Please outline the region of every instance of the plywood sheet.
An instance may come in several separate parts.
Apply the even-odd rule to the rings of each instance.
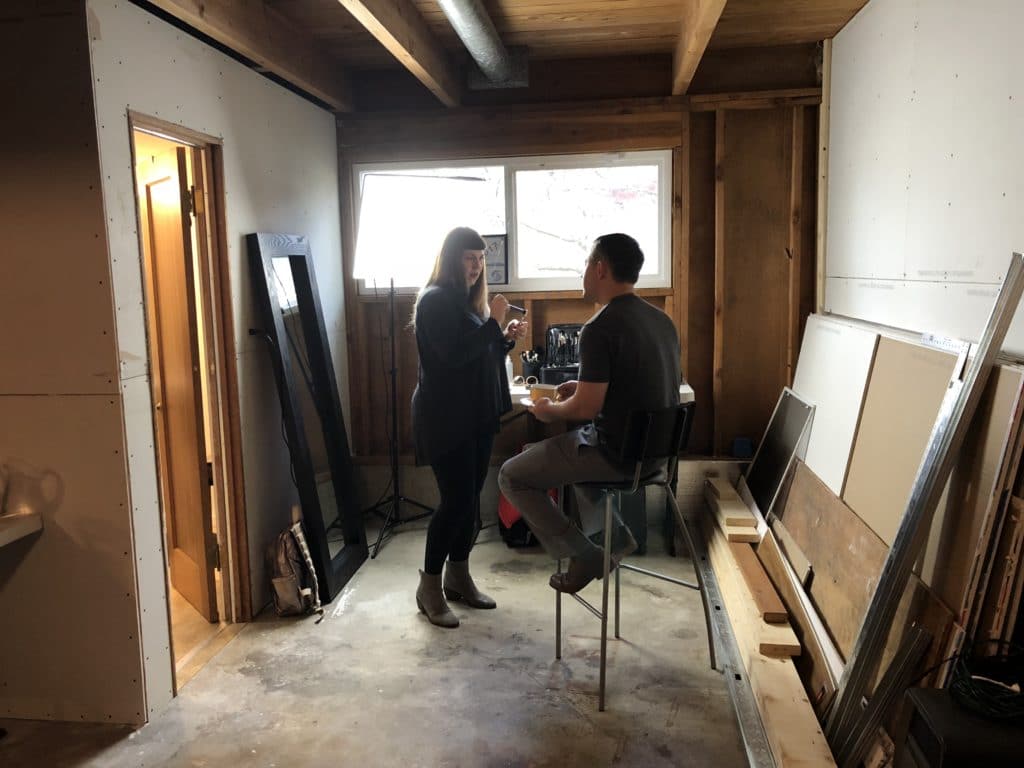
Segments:
[[[715,383],[716,452],[728,451],[734,437],[745,437],[754,441],[765,432],[779,393],[788,381],[787,337],[788,331],[789,238],[792,135],[792,109],[717,112],[718,158],[716,222],[719,232],[716,251],[716,311],[721,319],[720,338],[716,340]]]
[[[935,512],[920,572],[921,579],[959,617],[964,604],[978,548],[987,548],[987,537],[1006,482],[1021,414],[1024,371],[1010,366],[996,366],[990,377],[944,494]]]
[[[7,505],[38,510],[43,519],[43,532],[0,549],[0,609],[4,629],[0,633],[0,714],[8,717],[127,723],[145,723],[142,663],[139,635],[139,611],[120,399],[107,395],[32,397],[0,395],[0,461],[8,465]]]
[[[849,658],[867,608],[875,591],[888,548],[806,465],[797,461],[792,483],[780,518],[796,544],[810,562],[813,574],[807,592],[843,658]]]
[[[857,424],[878,339],[877,333],[819,315],[813,315],[808,318],[797,364],[793,387],[796,393],[816,407],[805,462],[837,496],[842,493]]]
[[[925,449],[956,362],[953,354],[884,337],[879,341],[874,364],[870,375],[859,427],[855,439],[843,500],[889,547],[894,539]]]

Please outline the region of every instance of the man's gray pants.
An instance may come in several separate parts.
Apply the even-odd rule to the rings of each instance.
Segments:
[[[596,503],[601,494],[588,493],[586,489],[576,489],[584,531],[571,521],[548,494],[549,489],[582,482],[619,482],[631,477],[609,462],[598,447],[591,444],[593,437],[592,427],[588,426],[536,443],[504,463],[500,470],[498,480],[501,491],[520,513],[546,550],[555,559],[579,556],[596,548],[583,532],[603,529],[603,518]]]

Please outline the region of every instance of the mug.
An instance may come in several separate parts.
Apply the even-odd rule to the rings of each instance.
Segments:
[[[535,383],[530,386],[530,396],[533,401],[536,401],[546,396],[555,402],[558,398],[557,390],[559,385]]]

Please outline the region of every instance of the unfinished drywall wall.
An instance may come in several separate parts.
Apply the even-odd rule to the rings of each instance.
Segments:
[[[1019,54],[1019,34],[1024,25],[1024,4],[1011,0],[965,3],[954,0],[871,0],[834,39],[832,60],[825,310],[903,328],[971,339],[979,338],[1012,251],[1024,252],[1024,141],[1024,61]],[[1003,348],[1024,355],[1024,316],[1019,311]]]
[[[310,238],[342,400],[348,408],[345,333],[342,287],[335,123],[333,116],[136,6],[111,0],[90,0],[87,7],[104,203],[106,207],[118,339],[119,381],[125,404],[125,425],[131,447],[128,458],[136,550],[160,552],[160,527],[143,304],[143,288],[127,112],[134,111],[222,139],[228,259],[236,341],[248,528],[254,608],[267,601],[263,553],[272,536],[287,523],[295,494],[290,480],[288,451],[281,437],[279,406],[264,341],[247,335],[254,319],[244,234],[260,230],[304,234]],[[150,713],[170,699],[170,657],[163,651],[167,631],[165,618],[148,611],[141,617]],[[162,605],[166,597],[162,558],[139,560],[140,601],[144,607]]]
[[[0,460],[8,479],[6,511],[24,506],[42,515],[43,530],[0,549],[0,717],[143,723],[145,712],[137,594],[129,503],[114,316],[90,74],[86,17],[83,4],[12,2],[0,6],[0,90],[4,95],[4,117],[0,122],[4,169],[0,176],[0,327]]]

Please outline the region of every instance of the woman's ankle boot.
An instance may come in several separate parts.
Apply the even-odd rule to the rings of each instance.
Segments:
[[[459,619],[450,609],[442,593],[442,579],[441,574],[428,574],[420,571],[420,583],[416,593],[416,600],[419,610],[424,613],[432,624],[447,628],[455,628],[459,626]]]
[[[481,609],[492,609],[496,607],[495,600],[478,590],[469,572],[468,565],[468,560],[460,561],[447,560],[444,576],[444,596],[453,601],[462,601],[471,607]]]

